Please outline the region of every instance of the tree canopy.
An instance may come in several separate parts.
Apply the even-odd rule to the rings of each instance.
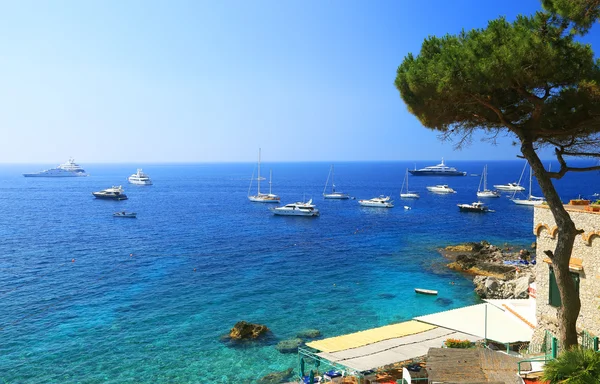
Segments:
[[[576,32],[583,33],[587,32],[594,22],[600,18],[600,0],[542,0],[542,4],[545,9],[554,14],[560,15],[564,19],[574,22]]]
[[[566,25],[541,12],[532,17],[520,16],[511,24],[503,18],[490,21],[486,29],[478,29],[442,37],[430,37],[426,39],[418,56],[408,55],[398,68],[395,84],[410,111],[417,116],[424,126],[446,133],[468,134],[475,129],[483,129],[493,135],[509,130],[521,138],[526,137],[536,144],[565,144],[576,145],[597,144],[600,130],[600,63],[595,60],[591,47],[574,41],[573,36],[565,36]]]

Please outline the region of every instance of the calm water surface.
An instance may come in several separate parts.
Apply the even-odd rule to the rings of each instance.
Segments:
[[[532,241],[532,208],[513,205],[505,196],[488,201],[495,212],[486,215],[459,213],[456,203],[473,203],[480,178],[475,176],[451,178],[410,177],[410,188],[421,193],[421,199],[402,201],[398,196],[406,168],[415,163],[336,163],[336,187],[359,199],[391,193],[397,205],[392,209],[360,208],[356,200],[334,201],[320,198],[330,165],[323,163],[263,164],[263,170],[273,169],[273,190],[286,203],[313,198],[322,214],[319,218],[274,217],[263,203],[250,203],[246,197],[254,164],[83,165],[91,177],[62,179],[24,178],[21,173],[47,168],[43,165],[0,165],[0,380],[10,383],[71,382],[91,383],[188,382],[251,383],[270,372],[295,366],[297,356],[278,353],[273,344],[308,328],[317,328],[327,337],[410,319],[415,316],[476,303],[470,281],[446,269],[436,249],[454,242],[487,240],[500,244],[530,245]],[[239,320],[265,323],[273,332],[272,341],[233,347],[220,339]],[[597,192],[599,173],[569,175],[556,184],[564,200]],[[518,180],[524,162],[520,161],[489,162],[489,185]],[[118,202],[94,200],[90,192],[123,183],[130,200]],[[153,178],[154,186],[126,186],[126,178],[140,165]],[[459,192],[448,196],[429,194],[424,186],[440,183],[448,184]],[[455,162],[448,165],[480,175],[484,162]],[[416,286],[439,290],[439,297],[416,296],[413,290]],[[118,209],[138,212],[138,219],[118,219],[111,216]],[[421,167],[438,163],[434,161],[416,164]]]

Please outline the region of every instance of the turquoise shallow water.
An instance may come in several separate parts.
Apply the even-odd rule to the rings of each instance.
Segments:
[[[20,173],[38,170],[38,166],[0,166],[0,378],[7,383],[73,382],[90,383],[188,382],[251,383],[270,372],[296,366],[296,356],[278,353],[273,344],[308,328],[318,328],[327,337],[383,325],[476,302],[471,282],[445,268],[436,248],[467,240],[526,245],[532,243],[532,208],[515,206],[505,197],[490,202],[496,213],[485,215],[459,213],[455,204],[474,201],[480,177],[446,178],[410,177],[411,189],[421,191],[422,199],[402,203],[398,195],[405,169],[414,163],[336,163],[336,185],[358,199],[393,193],[397,207],[387,210],[359,207],[356,201],[323,201],[320,196],[330,165],[322,163],[262,165],[273,169],[274,189],[286,203],[313,197],[323,215],[316,219],[272,216],[265,205],[247,202],[246,196],[253,164],[201,164],[143,165],[156,184],[147,188],[127,185],[125,179],[138,165],[85,165],[91,177],[78,179],[24,179]],[[266,343],[232,346],[220,339],[239,320],[265,323],[274,333]],[[565,199],[596,192],[598,173],[570,175],[556,184]],[[515,181],[521,172],[522,162],[489,162],[489,184]],[[90,192],[123,183],[130,200],[119,202],[93,200]],[[446,182],[459,192],[453,196],[428,195],[424,186]],[[450,163],[470,173],[481,173],[483,162]],[[124,209],[139,212],[136,220],[112,218],[112,212]],[[439,298],[414,295],[416,286],[440,290]]]

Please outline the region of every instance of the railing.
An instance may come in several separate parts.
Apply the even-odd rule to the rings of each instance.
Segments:
[[[599,338],[593,336],[588,332],[584,330],[582,333],[582,340],[581,344],[582,348],[594,350],[592,351],[599,351]]]
[[[521,373],[521,364],[526,363],[540,362],[544,362],[544,363],[549,360],[552,360],[552,357],[548,355],[545,355],[540,357],[522,360],[517,363],[518,365],[518,372],[519,376]]]

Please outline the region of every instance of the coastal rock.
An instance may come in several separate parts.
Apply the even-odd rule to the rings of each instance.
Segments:
[[[298,351],[298,347],[304,344],[304,341],[300,338],[294,338],[285,340],[279,342],[275,347],[280,353],[295,353]]]
[[[514,298],[519,299],[525,299],[529,298],[529,294],[528,289],[529,289],[529,285],[533,280],[533,275],[527,275],[518,278],[514,280]]]
[[[508,280],[501,280],[493,277],[481,276],[474,277],[473,283],[475,284],[475,292],[483,299],[525,299],[529,297],[528,292],[529,284],[533,279],[531,275],[525,275],[516,279]]]
[[[482,249],[483,248],[482,244],[473,242],[467,242],[469,243],[465,243],[457,245],[452,246],[448,246],[444,248],[446,251],[453,252],[476,252]]]
[[[268,327],[264,325],[258,324],[249,323],[245,321],[240,321],[234,325],[234,327],[230,330],[229,337],[236,340],[251,339],[255,339],[265,334],[269,331]]]
[[[256,382],[259,384],[276,384],[288,382],[291,377],[293,372],[293,368],[288,368],[287,370],[275,372],[270,373],[261,378]]]
[[[320,330],[316,329],[308,329],[301,331],[297,334],[297,338],[304,339],[312,339],[321,336],[321,334]]]

